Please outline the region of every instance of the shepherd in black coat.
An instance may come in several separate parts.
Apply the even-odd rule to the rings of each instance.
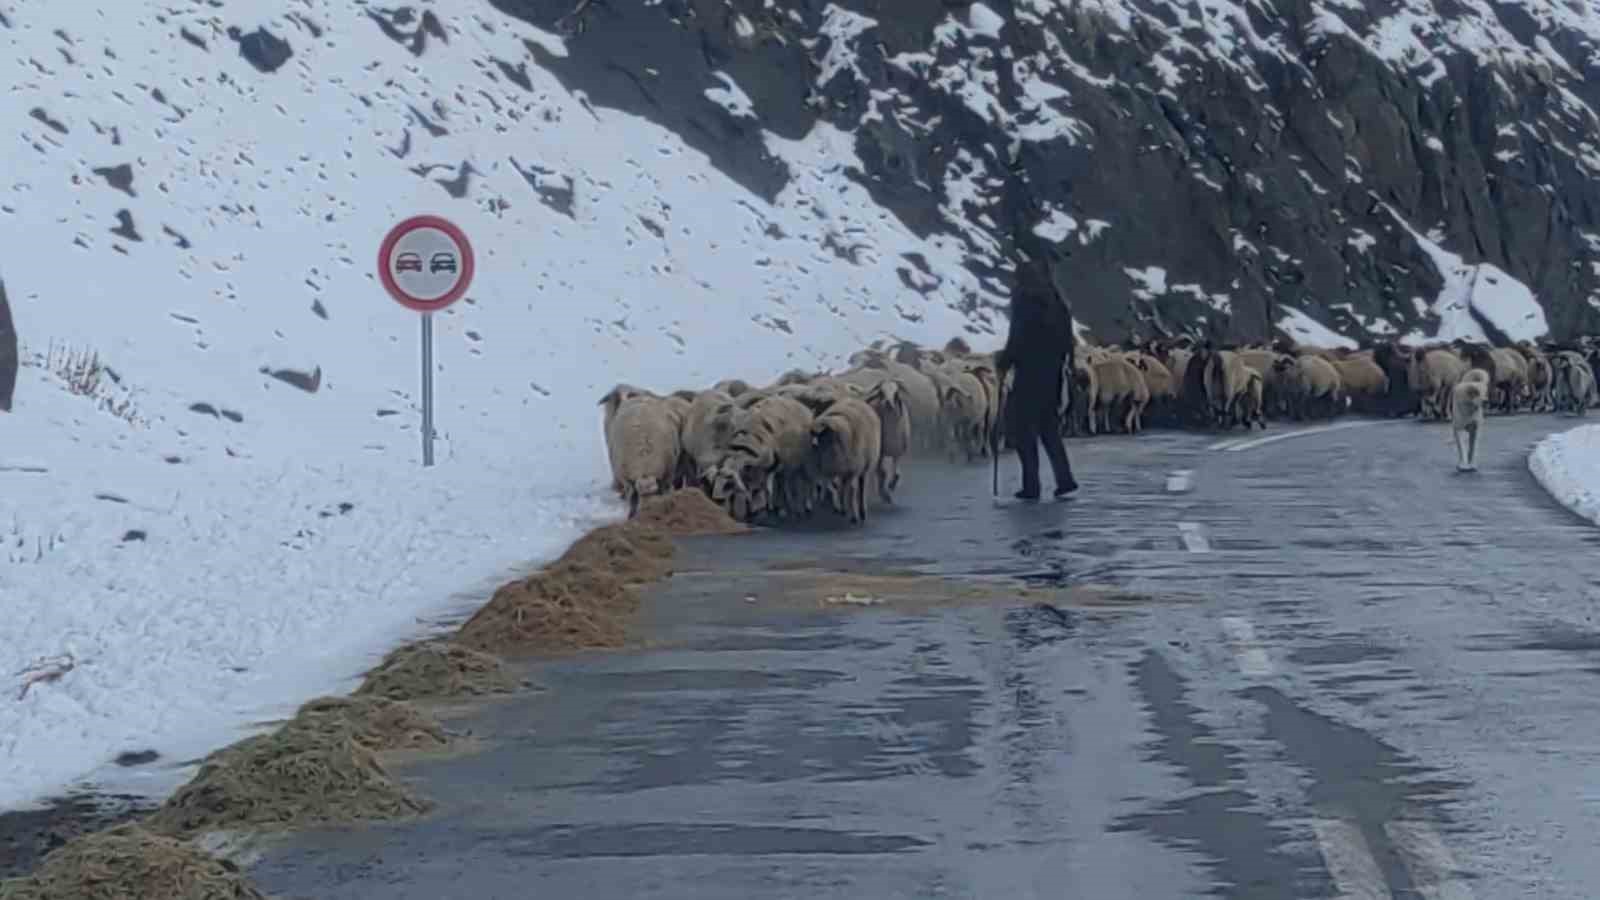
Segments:
[[[1010,369],[1015,373],[1014,383],[1005,400],[1004,421],[1009,442],[1016,448],[1022,471],[1022,489],[1014,495],[1019,499],[1034,500],[1040,497],[1039,446],[1042,442],[1051,465],[1058,499],[1078,489],[1061,436],[1060,412],[1065,372],[1070,370],[1075,349],[1071,310],[1055,289],[1045,257],[1039,253],[1019,263],[1011,300],[1009,331],[1006,344],[995,359],[1001,383]]]

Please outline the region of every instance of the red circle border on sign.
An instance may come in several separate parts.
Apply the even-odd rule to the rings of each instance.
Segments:
[[[393,299],[401,305],[418,312],[435,312],[450,306],[464,296],[475,274],[475,257],[473,249],[464,232],[452,222],[435,215],[417,215],[404,220],[391,228],[380,245],[378,257],[380,281]],[[397,243],[407,234],[422,228],[433,228],[443,232],[453,240],[461,250],[462,266],[457,284],[446,294],[431,300],[419,300],[407,294],[396,281],[390,267],[390,257]]]

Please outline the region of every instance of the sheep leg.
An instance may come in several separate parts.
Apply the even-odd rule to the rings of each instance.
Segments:
[[[855,481],[855,497],[857,508],[857,521],[861,524],[865,524],[868,518],[867,481],[867,474],[858,475]]]
[[[891,493],[891,471],[895,466],[893,457],[881,456],[876,467],[878,495],[885,504],[893,504]]]
[[[1476,471],[1476,454],[1479,432],[1479,425],[1475,422],[1467,426],[1468,436],[1468,466],[1469,470]]]

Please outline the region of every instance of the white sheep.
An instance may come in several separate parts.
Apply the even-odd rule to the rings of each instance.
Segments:
[[[1457,471],[1475,471],[1477,446],[1485,418],[1484,412],[1490,388],[1486,372],[1484,380],[1461,378],[1450,392],[1450,414],[1453,436],[1458,456]],[[1471,372],[1479,372],[1484,370],[1475,369]]]
[[[876,470],[879,497],[886,504],[893,504],[893,492],[900,482],[899,460],[909,454],[912,444],[911,415],[907,406],[902,385],[896,380],[891,379],[882,382],[865,396],[865,401],[878,414],[881,426],[880,439],[880,455]]]
[[[1588,407],[1595,401],[1597,393],[1595,375],[1587,360],[1579,353],[1572,351],[1561,351],[1551,361],[1553,371],[1555,408],[1568,411],[1578,416],[1584,416]]]
[[[655,397],[654,393],[630,384],[619,383],[601,397],[597,405],[602,406],[602,432],[606,442],[609,457],[615,459],[611,436],[611,424],[624,400],[636,397]],[[614,477],[612,488],[620,495],[624,493],[624,484]]]
[[[607,429],[607,445],[615,482],[621,485],[624,499],[628,502],[629,518],[636,517],[642,496],[666,493],[675,481],[681,452],[682,415],[676,406],[659,397],[635,396],[621,402]]]
[[[844,512],[852,524],[865,523],[868,510],[866,484],[878,463],[881,452],[881,423],[870,405],[860,399],[842,398],[817,417],[810,429],[812,449],[808,467],[815,480],[833,485]]]

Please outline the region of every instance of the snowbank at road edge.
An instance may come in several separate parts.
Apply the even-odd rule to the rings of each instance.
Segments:
[[[1600,526],[1600,424],[1577,427],[1541,440],[1529,454],[1528,465],[1535,478],[1557,501],[1580,516]]]

